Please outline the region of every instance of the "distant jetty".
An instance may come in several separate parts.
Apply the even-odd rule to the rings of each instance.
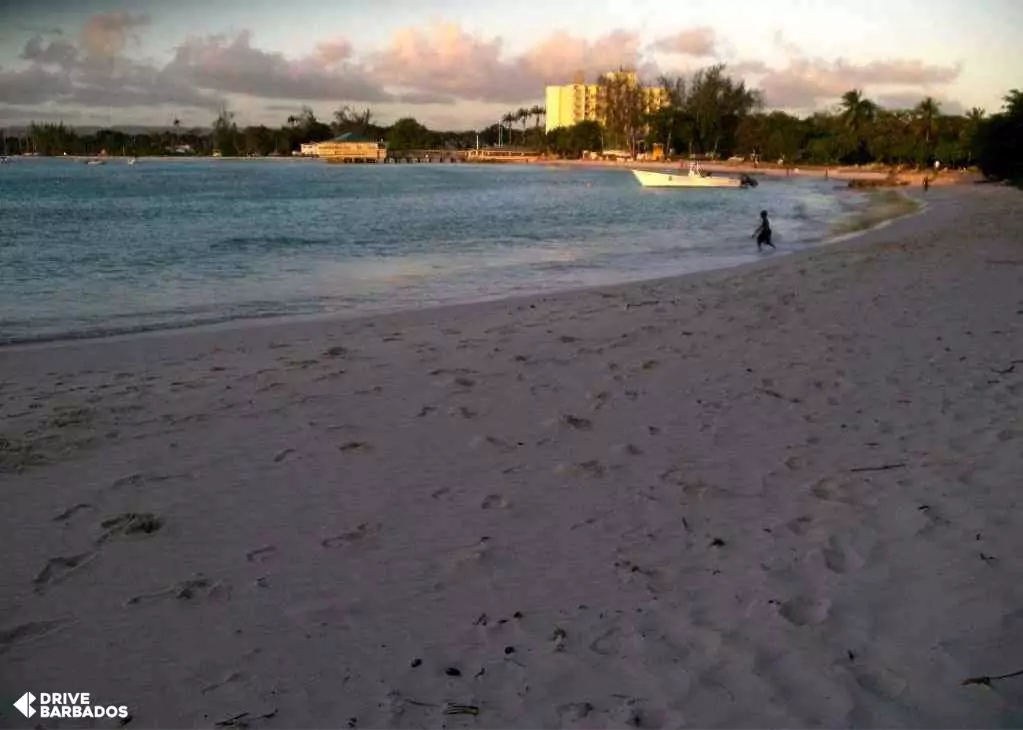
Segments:
[[[421,149],[389,150],[380,158],[352,155],[321,155],[320,159],[324,160],[329,164],[379,164],[476,163],[522,163],[535,162],[545,159],[543,153],[537,150],[501,149],[462,150],[444,149]]]

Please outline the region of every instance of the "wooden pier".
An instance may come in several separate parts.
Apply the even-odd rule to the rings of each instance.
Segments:
[[[510,149],[486,150],[465,149],[461,150],[443,149],[419,149],[415,150],[389,150],[377,159],[370,157],[353,157],[341,155],[327,156],[322,157],[330,164],[446,164],[467,163],[533,162],[541,159],[542,155],[539,151]]]
[[[464,163],[467,158],[467,150],[425,149],[423,150],[401,150],[389,151],[383,156],[379,160],[365,157],[333,156],[323,158],[330,164],[390,164],[443,163]]]
[[[387,155],[384,160],[385,163],[403,164],[426,163],[459,163],[466,162],[467,150],[433,149],[424,149],[422,150],[400,150],[388,151]]]

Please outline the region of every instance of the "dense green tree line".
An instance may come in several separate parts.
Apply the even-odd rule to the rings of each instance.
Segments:
[[[489,147],[499,142],[498,123],[479,130],[451,131],[430,130],[412,118],[403,118],[390,125],[374,124],[371,110],[357,111],[344,105],[336,111],[330,124],[319,120],[310,108],[304,107],[298,114],[289,116],[283,125],[275,128],[262,125],[239,127],[232,111],[223,108],[209,129],[185,129],[176,121],[171,129],[146,133],[129,133],[114,129],[103,129],[86,135],[62,123],[33,123],[21,134],[0,133],[0,152],[10,155],[33,153],[46,156],[102,154],[138,156],[187,155],[208,156],[215,153],[225,157],[240,156],[290,155],[306,143],[325,141],[341,134],[352,133],[371,139],[385,140],[392,149],[469,149],[479,145]],[[508,132],[504,129],[504,140],[508,141]]]
[[[391,149],[491,147],[499,143],[526,146],[569,158],[604,149],[650,150],[655,143],[678,156],[701,156],[725,160],[731,156],[790,164],[868,164],[928,166],[939,160],[945,168],[976,165],[992,177],[1023,180],[1023,92],[1012,90],[1005,98],[1005,108],[990,117],[980,108],[961,114],[944,114],[938,102],[928,96],[910,109],[884,109],[854,89],[841,96],[834,112],[820,112],[804,117],[765,109],[761,93],[730,77],[722,64],[698,71],[689,77],[660,78],[667,105],[653,112],[645,108],[637,89],[611,81],[604,90],[603,124],[587,122],[545,133],[540,124],[546,111],[540,105],[507,113],[499,123],[477,130],[433,131],[409,116],[386,126],[375,123],[372,111],[341,106],[329,122],[322,121],[306,106],[279,127],[238,126],[232,112],[223,108],[209,130],[184,129],[176,119],[171,129],[145,134],[130,134],[110,128],[83,135],[62,124],[34,124],[20,135],[0,135],[6,154],[33,152],[43,155],[93,155],[99,153],[137,155],[191,154],[198,155],[290,155],[304,143],[326,140],[347,132],[386,141]]]

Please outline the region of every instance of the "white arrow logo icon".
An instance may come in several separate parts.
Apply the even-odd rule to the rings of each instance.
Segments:
[[[23,715],[29,718],[33,717],[36,713],[35,708],[31,704],[37,699],[31,692],[27,692],[14,703],[15,708],[19,710]]]

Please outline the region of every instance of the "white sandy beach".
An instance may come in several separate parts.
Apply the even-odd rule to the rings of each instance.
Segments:
[[[963,686],[963,679],[1023,670],[1023,194],[986,184],[931,190],[928,210],[852,241],[726,271],[559,295],[351,320],[262,325],[0,349],[0,550],[0,725],[7,727],[117,727],[117,721],[26,720],[8,704],[25,692],[89,692],[97,704],[128,704],[133,728],[517,727],[1023,727],[1023,677]]]

